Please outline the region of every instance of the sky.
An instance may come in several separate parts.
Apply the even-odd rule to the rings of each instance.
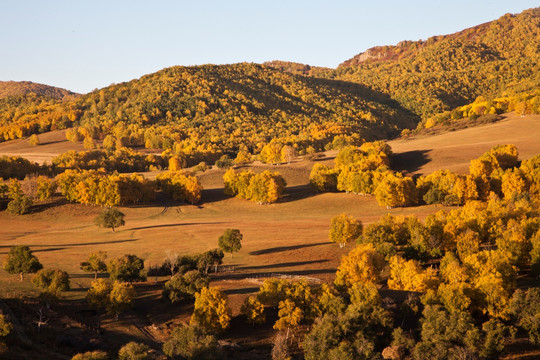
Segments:
[[[132,79],[175,65],[224,64],[242,62],[260,63],[272,60],[285,60],[335,68],[338,64],[371,47],[379,45],[393,45],[402,40],[420,40],[435,35],[448,34],[498,18],[507,13],[518,13],[526,9],[539,6],[538,1],[520,0],[454,0],[450,1],[424,0],[321,1],[317,0],[193,0],[189,1],[149,0],[91,0],[0,0],[0,80],[31,81],[59,87],[82,93]]]

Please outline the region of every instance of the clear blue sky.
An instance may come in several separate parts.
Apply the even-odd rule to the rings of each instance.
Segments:
[[[452,33],[499,17],[507,13],[517,13],[528,8],[539,6],[538,1],[520,0],[457,0],[447,1],[427,0],[329,1],[307,0],[220,0],[210,1],[200,0],[182,1],[149,0],[145,1],[95,0],[0,0],[0,80],[32,81],[60,87],[83,93],[115,83],[126,81],[174,65],[220,64],[240,62],[262,62],[270,60],[287,60],[334,68],[343,61],[375,45],[391,45],[403,40],[420,40],[435,35]]]

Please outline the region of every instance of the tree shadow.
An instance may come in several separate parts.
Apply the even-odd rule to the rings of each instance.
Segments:
[[[241,270],[258,270],[276,268],[282,268],[299,266],[313,264],[324,263],[329,261],[325,259],[323,260],[319,260],[303,261],[295,262],[279,263],[267,265],[253,266],[240,267],[236,267],[236,270],[240,271]]]
[[[393,170],[400,171],[407,171],[408,173],[412,173],[417,171],[424,165],[430,162],[430,159],[428,155],[432,150],[431,149],[427,150],[416,150],[393,154],[391,158],[391,166]]]
[[[100,245],[120,243],[131,242],[137,241],[139,239],[127,239],[123,240],[105,241],[96,242],[82,243],[60,244],[48,245],[50,244],[40,244],[30,246],[33,247],[43,247],[47,249],[35,249],[37,250],[32,249],[32,252],[43,252],[52,251],[63,250],[69,247],[85,246]],[[0,248],[9,248],[14,247],[11,245],[0,245]],[[7,252],[0,252],[0,254],[7,254]],[[60,245],[62,247],[57,247]]]
[[[181,223],[167,224],[153,225],[138,227],[131,228],[125,230],[139,230],[152,229],[170,227],[188,226],[193,225],[204,225],[219,224],[223,224],[226,222],[196,222],[192,223]]]
[[[242,288],[228,289],[223,291],[228,295],[238,294],[243,295],[253,293],[255,293],[259,291],[259,287],[255,287]]]
[[[300,185],[288,187],[285,190],[285,194],[280,198],[279,202],[288,202],[300,200],[315,196],[319,193],[312,188],[310,184],[306,184],[304,185]]]
[[[281,271],[273,273],[265,272],[243,273],[223,273],[220,275],[216,275],[212,276],[212,280],[240,280],[248,278],[266,278],[284,276],[309,276],[325,274],[335,274],[336,270],[335,268],[328,268],[324,269],[310,269],[306,270],[286,271]]]
[[[64,205],[69,203],[69,201],[62,197],[51,202],[49,202],[41,204],[33,205],[30,209],[30,213],[34,214],[35,213],[39,213],[55,207]]]
[[[202,192],[202,198],[203,200],[201,205],[204,206],[204,204],[218,202],[231,198],[231,196],[225,194],[223,188],[214,188],[212,189],[203,189]]]
[[[287,246],[283,246],[271,248],[260,250],[250,252],[249,255],[262,255],[288,251],[300,249],[310,247],[325,245],[332,244],[329,242],[319,242],[321,243],[306,244]]]
[[[50,145],[60,143],[67,142],[68,140],[66,139],[62,139],[64,140],[57,140],[44,142],[40,142],[39,145],[40,146],[46,145]]]

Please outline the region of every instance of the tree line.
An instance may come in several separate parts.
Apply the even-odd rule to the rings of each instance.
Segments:
[[[540,164],[537,156],[519,163],[517,147],[513,144],[499,145],[488,151],[477,159],[470,160],[469,175],[458,175],[448,170],[439,170],[429,175],[417,177],[416,182],[411,178],[390,170],[388,160],[391,150],[387,149],[387,153],[366,152],[362,148],[383,142],[364,143],[360,148],[352,146],[343,147],[339,152],[333,168],[318,163],[313,166],[310,176],[310,182],[317,191],[343,191],[361,195],[374,195],[380,205],[388,208],[427,204],[462,205],[471,200],[487,200],[491,192],[506,199],[538,193],[540,178],[538,171]]]

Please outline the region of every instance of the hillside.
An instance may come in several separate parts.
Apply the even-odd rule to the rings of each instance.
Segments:
[[[30,94],[34,94],[58,100],[70,100],[81,95],[64,89],[42,84],[30,82],[31,81],[0,81],[0,98],[4,98],[10,96],[17,96]]]
[[[521,114],[540,112],[540,101],[537,89],[540,82],[540,7],[515,15],[508,14],[497,20],[448,35],[432,37],[424,41],[404,41],[394,46],[375,47],[344,62],[336,70],[283,61],[271,61],[262,65],[242,63],[230,65],[178,66],[165,69],[129,82],[113,85],[67,101],[58,100],[60,95],[41,96],[32,92],[0,99],[0,141],[27,137],[33,134],[76,127],[79,139],[90,138],[101,140],[108,136],[112,142],[124,146],[169,150],[173,153],[184,154],[193,162],[203,161],[212,162],[224,153],[233,155],[242,149],[257,154],[265,144],[273,140],[293,145],[301,155],[311,148],[320,151],[336,148],[344,143],[358,144],[362,141],[396,137],[403,129],[425,128],[452,120],[481,115],[517,111]],[[29,89],[38,84],[16,83],[9,86]]]
[[[395,136],[403,129],[415,127],[419,119],[387,96],[360,85],[340,81],[292,75],[264,66],[253,64],[236,64],[219,66],[171,67],[130,82],[110,86],[86,95],[77,100],[63,103],[44,103],[43,99],[24,97],[0,100],[0,132],[6,140],[27,136],[33,133],[79,126],[83,136],[102,140],[107,134],[121,140],[124,145],[171,149],[175,145],[174,151],[180,151],[202,160],[214,158],[222,153],[233,153],[242,148],[257,153],[264,144],[274,139],[293,144],[301,151],[311,146],[322,151],[338,135],[356,135],[342,140],[350,142]]]
[[[435,36],[423,41],[403,41],[395,46],[383,46],[372,48],[342,63],[331,76],[336,79],[360,83],[378,91],[389,94],[406,108],[425,118],[445,110],[449,110],[471,102],[480,95],[490,98],[534,90],[540,83],[539,67],[540,55],[540,8],[534,8],[516,15],[506,14],[497,20],[470,28],[454,34],[442,36]]]

